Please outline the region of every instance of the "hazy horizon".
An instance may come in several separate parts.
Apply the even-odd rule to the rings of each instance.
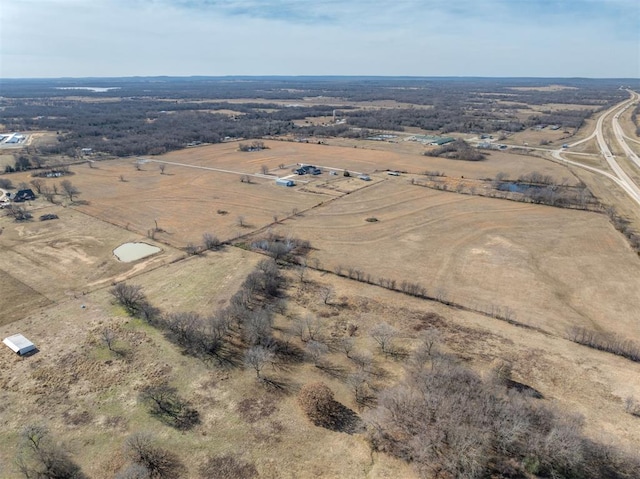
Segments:
[[[4,4],[0,15],[0,77],[5,78],[82,78],[179,76],[340,76],[633,79],[640,77],[640,4],[635,0],[535,0],[525,1],[503,0],[401,0],[397,1],[273,0],[23,0]]]

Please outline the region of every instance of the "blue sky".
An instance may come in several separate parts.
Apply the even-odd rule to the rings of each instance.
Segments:
[[[444,76],[640,77],[640,2],[636,0],[226,0],[15,0],[2,2],[0,9],[0,74],[1,78],[177,75],[389,75]]]

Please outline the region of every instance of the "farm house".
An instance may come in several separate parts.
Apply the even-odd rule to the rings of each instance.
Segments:
[[[29,340],[20,334],[15,334],[4,339],[3,342],[6,345],[12,350],[19,355],[22,356],[32,351],[36,350],[36,346]]]
[[[276,185],[290,187],[295,186],[295,182],[293,180],[284,178],[280,178],[276,179]]]

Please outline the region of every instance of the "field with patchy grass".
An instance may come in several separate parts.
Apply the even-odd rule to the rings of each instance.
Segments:
[[[113,254],[113,250],[125,242],[138,241],[154,242],[135,233],[124,230],[69,208],[52,206],[39,199],[33,205],[35,221],[17,223],[6,216],[0,218],[1,233],[0,238],[0,271],[3,278],[0,298],[1,322],[6,323],[19,319],[35,308],[67,299],[123,279],[147,269],[158,267],[185,254],[168,246],[159,245],[163,250],[154,256],[131,263],[120,262]],[[56,212],[60,219],[38,222],[37,215]]]
[[[493,151],[484,162],[467,162],[422,156],[425,147],[409,142],[390,143],[331,138],[326,144],[266,141],[268,149],[241,153],[236,142],[187,149],[157,156],[103,161],[74,166],[68,178],[81,192],[74,202],[58,194],[55,206],[40,198],[26,205],[36,219],[17,223],[7,216],[0,217],[1,337],[20,332],[35,342],[40,351],[23,359],[0,347],[0,451],[0,477],[17,478],[13,464],[21,427],[26,423],[45,423],[92,479],[112,479],[128,460],[122,444],[135,432],[151,433],[159,446],[172,452],[182,465],[175,477],[201,479],[200,468],[211,458],[230,455],[263,478],[417,478],[411,465],[371,448],[361,424],[376,406],[375,396],[402,379],[416,364],[415,352],[431,332],[437,339],[431,366],[449,357],[490,381],[496,364],[505,361],[513,368],[508,390],[569,417],[581,413],[588,438],[631,451],[640,441],[637,418],[625,412],[625,398],[640,398],[640,365],[619,356],[587,348],[565,339],[573,325],[639,342],[640,260],[605,215],[432,190],[411,183],[426,171],[445,172],[448,183],[494,177],[500,171],[512,178],[535,171],[575,186],[579,181],[568,168],[540,158]],[[196,313],[210,321],[221,309],[249,301],[248,315],[266,305],[276,357],[258,375],[246,361],[248,323],[237,315],[225,342],[225,357],[198,356],[150,323],[127,316],[108,291],[114,281],[140,286],[151,304],[164,313]],[[253,240],[276,236],[309,240],[305,269],[283,261],[279,269],[286,279],[276,297],[246,301],[246,281],[265,256],[248,250]],[[329,385],[350,426],[333,430],[312,425],[295,398],[302,387],[317,380]],[[140,396],[146,387],[170,384],[198,415],[198,421],[186,432],[149,413]],[[127,241],[145,241],[163,248],[161,253],[133,263],[119,263],[111,251]],[[200,244],[205,231],[237,245],[188,257],[182,249],[189,243]],[[422,284],[431,299],[421,299],[363,282],[381,280]],[[290,175],[298,162],[326,168],[320,176],[294,176],[295,188],[276,187],[274,178]],[[383,351],[373,333],[381,322],[393,329],[393,353]],[[342,177],[342,169],[371,174],[371,181]],[[38,215],[54,212],[61,218],[40,223]],[[10,176],[15,184],[32,179],[25,172]],[[386,169],[410,172],[388,177]],[[48,186],[62,179],[44,179]],[[353,382],[365,372],[365,382]],[[107,344],[105,330],[114,336]]]
[[[438,296],[487,313],[508,308],[513,319],[563,336],[569,326],[578,325],[640,339],[640,327],[635,319],[640,312],[634,291],[640,291],[640,259],[630,248],[622,236],[613,229],[605,215],[433,191],[394,178],[284,222],[272,231],[309,240],[314,250],[312,254],[325,270],[334,271],[339,267],[344,275],[351,268],[371,276],[376,283],[381,278],[422,283],[432,296]]]
[[[127,317],[105,289],[62,303],[20,321],[21,332],[35,341],[40,349],[37,355],[21,360],[4,348],[0,350],[0,397],[2,401],[0,467],[2,477],[17,478],[12,465],[20,428],[26,422],[47,424],[56,438],[64,442],[75,460],[91,478],[110,479],[126,464],[124,441],[133,433],[143,431],[154,436],[158,445],[172,451],[184,466],[178,477],[199,478],[198,470],[209,457],[228,455],[254,467],[260,478],[365,478],[417,477],[408,465],[381,452],[371,452],[364,435],[359,432],[339,432],[312,425],[297,405],[296,394],[304,384],[321,380],[333,389],[337,400],[359,417],[366,416],[368,408],[358,404],[345,380],[358,369],[356,357],[367,358],[374,373],[368,387],[375,393],[398,379],[407,363],[403,358],[391,359],[382,353],[370,333],[375,324],[385,321],[397,329],[396,347],[408,352],[419,344],[420,331],[435,327],[439,332],[438,351],[456,355],[480,374],[487,374],[495,360],[509,360],[513,365],[513,380],[544,398],[535,400],[567,413],[578,411],[584,415],[586,432],[592,438],[629,449],[640,440],[637,429],[626,419],[622,403],[626,396],[640,393],[637,383],[630,379],[640,372],[639,365],[535,331],[519,328],[507,323],[332,275],[309,271],[303,283],[294,269],[284,272],[288,278],[284,293],[286,308],[276,315],[276,336],[289,342],[293,351],[306,348],[295,332],[295,321],[310,315],[320,320],[317,337],[332,347],[319,366],[303,358],[267,367],[263,373],[268,383],[256,379],[254,371],[241,363],[224,365],[193,358],[165,339],[160,332],[140,320]],[[229,247],[224,251],[191,258],[136,277],[135,283],[143,286],[152,302],[166,310],[195,310],[205,313],[226,303],[248,272],[263,256]],[[188,432],[176,430],[149,414],[138,398],[143,386],[168,381],[200,414],[200,422]],[[339,349],[340,339],[351,337],[355,346],[350,359]],[[108,327],[116,333],[111,351],[101,339],[102,331]],[[322,289],[331,286],[335,292],[326,303],[322,298]],[[8,326],[0,326],[0,334],[8,334]]]

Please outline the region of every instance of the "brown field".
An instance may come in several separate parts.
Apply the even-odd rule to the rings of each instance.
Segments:
[[[410,183],[426,170],[446,172],[450,180],[492,178],[500,171],[512,178],[535,171],[576,185],[578,180],[567,167],[540,158],[493,151],[484,162],[465,162],[422,156],[423,146],[408,142],[390,143],[324,138],[327,145],[266,140],[268,150],[240,153],[237,143],[201,146],[152,157],[137,170],[131,158],[74,166],[68,179],[82,191],[77,201],[51,205],[40,198],[30,204],[35,220],[21,224],[0,216],[0,336],[22,332],[37,344],[40,352],[23,360],[0,346],[0,477],[18,478],[12,464],[21,427],[27,423],[46,423],[91,478],[111,479],[124,462],[121,448],[128,435],[145,430],[181,458],[187,470],[179,477],[199,479],[198,468],[209,456],[230,453],[256,466],[261,478],[415,478],[409,464],[372,451],[363,434],[331,431],[311,425],[296,403],[296,393],[306,382],[325,381],[341,403],[362,417],[367,411],[356,403],[345,379],[358,368],[334,347],[352,323],[357,352],[371,355],[376,373],[371,386],[380,391],[402,377],[406,362],[381,355],[368,330],[384,320],[399,329],[401,347],[411,353],[427,317],[435,313],[443,352],[455,354],[461,362],[484,376],[497,358],[513,363],[513,378],[541,393],[543,402],[567,414],[583,414],[588,437],[632,451],[640,441],[640,427],[624,410],[625,397],[640,397],[640,364],[565,340],[568,327],[579,326],[640,341],[639,314],[640,260],[605,215],[431,190]],[[239,353],[228,364],[194,358],[143,321],[127,317],[107,291],[115,280],[141,285],[151,303],[165,312],[194,311],[208,316],[225,306],[263,256],[241,248],[268,232],[311,241],[308,264],[321,270],[307,269],[304,283],[292,264],[280,267],[287,279],[274,322],[275,336],[301,351],[305,345],[293,332],[294,320],[310,314],[323,320],[322,339],[333,347],[327,355],[333,370],[322,370],[303,358],[265,369],[270,385],[257,381]],[[167,380],[200,412],[201,422],[190,432],[180,432],[151,417],[137,399],[142,386]],[[335,275],[351,268],[378,278],[421,283],[437,301],[420,299]],[[338,175],[294,176],[296,188],[276,187],[274,178],[289,175],[297,162],[372,174],[370,182]],[[162,253],[127,265],[114,259],[112,249],[127,241],[144,241],[162,247]],[[205,231],[238,245],[188,258],[181,249],[189,242],[200,243]],[[605,181],[580,173],[597,195],[612,195]],[[108,350],[99,337],[107,326],[116,332],[115,352]],[[336,292],[325,305],[321,297],[321,288],[329,286]],[[61,219],[39,223],[38,215],[53,212]],[[386,175],[385,169],[408,171],[397,178]],[[25,174],[14,174],[14,184],[31,179]],[[497,313],[526,327],[491,317]],[[239,182],[244,174],[253,175],[251,184]],[[158,162],[167,162],[166,174],[161,174]],[[158,223],[154,241],[146,236]],[[443,301],[453,301],[464,308],[445,306]],[[262,166],[269,168],[269,177],[262,177]]]
[[[550,130],[548,127],[541,130],[537,130],[529,128],[520,132],[510,134],[506,141],[501,142],[507,144],[520,145],[527,144],[532,147],[540,147],[543,140],[550,143],[542,147],[558,148],[565,142],[570,143],[575,141],[572,134],[573,129],[566,130],[562,129],[556,130]],[[564,131],[569,131],[568,135]]]
[[[117,246],[129,241],[145,241],[155,245],[154,242],[135,233],[118,228],[69,208],[48,206],[39,199],[35,203],[40,207],[33,212],[36,220],[25,223],[15,223],[7,217],[0,217],[2,232],[0,236],[0,273],[2,277],[2,293],[0,297],[1,323],[8,323],[21,318],[34,309],[47,304],[59,302],[105,285],[116,279],[121,279],[149,268],[158,267],[184,254],[168,246],[160,245],[164,251],[146,259],[133,263],[122,263],[115,258],[112,252]],[[37,221],[37,215],[55,212],[61,219],[42,222]]]
[[[91,478],[110,479],[122,464],[122,443],[133,432],[145,431],[154,435],[160,444],[178,454],[188,470],[180,477],[196,479],[198,466],[209,456],[231,453],[255,465],[262,478],[416,478],[409,466],[382,453],[371,453],[363,435],[334,432],[311,425],[296,405],[295,392],[305,383],[320,380],[332,387],[339,401],[361,415],[341,375],[329,374],[306,362],[264,371],[271,380],[282,381],[283,389],[273,391],[256,381],[253,372],[240,366],[226,368],[191,358],[141,321],[128,319],[103,289],[57,305],[20,321],[21,332],[38,344],[39,354],[22,361],[5,348],[0,349],[0,395],[3,405],[0,457],[1,477],[17,478],[11,463],[16,453],[17,433],[24,422],[46,422],[58,440],[64,441],[73,457]],[[385,320],[403,331],[402,344],[411,350],[415,342],[415,329],[427,312],[439,314],[444,321],[437,325],[442,334],[441,349],[461,356],[466,364],[482,374],[496,357],[513,362],[515,378],[535,389],[562,411],[583,413],[588,436],[630,450],[640,439],[640,431],[625,417],[622,402],[629,395],[640,395],[640,386],[632,379],[640,373],[640,366],[613,355],[587,349],[560,338],[517,327],[504,322],[337,277],[310,271],[304,284],[289,275],[287,316],[277,316],[276,327],[281,335],[291,326],[291,315],[311,313],[325,318],[325,335],[342,335],[345,323],[357,324],[356,345],[358,351],[370,351],[380,372],[380,386],[400,374],[402,364],[384,359],[366,333],[375,322]],[[224,304],[260,256],[231,247],[222,252],[195,257],[138,276],[134,283],[143,285],[151,300],[166,310],[197,310],[203,312]],[[141,386],[157,380],[170,380],[201,414],[201,423],[187,434],[170,428],[148,415],[136,397]],[[116,352],[110,352],[99,340],[101,330],[108,326],[117,331]],[[344,375],[355,367],[342,354],[333,351],[329,359]],[[324,306],[317,293],[321,285],[334,286],[338,300]],[[242,413],[244,404],[255,406],[257,412]],[[12,327],[0,326],[2,336],[14,331]]]
[[[338,266],[355,268],[375,278],[388,278],[422,283],[433,296],[439,295],[476,310],[490,312],[493,307],[510,308],[518,321],[562,336],[571,324],[617,333],[640,340],[640,327],[635,319],[640,312],[635,293],[640,290],[640,259],[630,248],[622,236],[614,231],[605,215],[440,192],[407,184],[406,180],[394,178],[314,210],[301,217],[288,220],[272,229],[276,232],[309,240],[314,248],[313,257],[318,259],[325,270],[334,271]],[[376,223],[365,222],[370,216],[379,219]]]
[[[494,177],[500,170],[515,178],[532,170],[561,179],[570,176],[570,184],[576,181],[565,167],[541,159],[495,152],[486,161],[471,163],[377,150],[286,142],[270,141],[268,150],[246,153],[237,151],[237,142],[187,149],[152,158],[138,170],[134,167],[135,159],[110,160],[95,163],[95,169],[84,165],[73,167],[70,181],[81,190],[80,202],[73,207],[86,214],[144,236],[157,225],[163,231],[156,234],[155,239],[183,248],[188,242],[200,243],[203,233],[210,232],[225,241],[273,223],[275,217],[281,219],[290,216],[294,210],[304,211],[336,196],[336,190],[343,193],[368,185],[358,180],[344,181],[343,176],[330,176],[326,173],[317,177],[293,175],[298,187],[286,188],[275,185],[275,177],[289,175],[297,163],[310,163],[325,167],[344,168],[358,172],[392,169],[420,173],[426,170],[444,171],[447,175],[474,178]],[[273,179],[252,177],[252,184],[240,183],[242,174],[259,174],[263,165],[267,166]],[[14,183],[29,180],[28,174],[13,175]],[[167,162],[165,174],[161,174],[156,160]],[[238,217],[244,217],[246,226],[238,226]],[[47,184],[60,181],[47,179]],[[379,178],[387,178],[383,172]],[[277,168],[284,163],[285,169]]]

